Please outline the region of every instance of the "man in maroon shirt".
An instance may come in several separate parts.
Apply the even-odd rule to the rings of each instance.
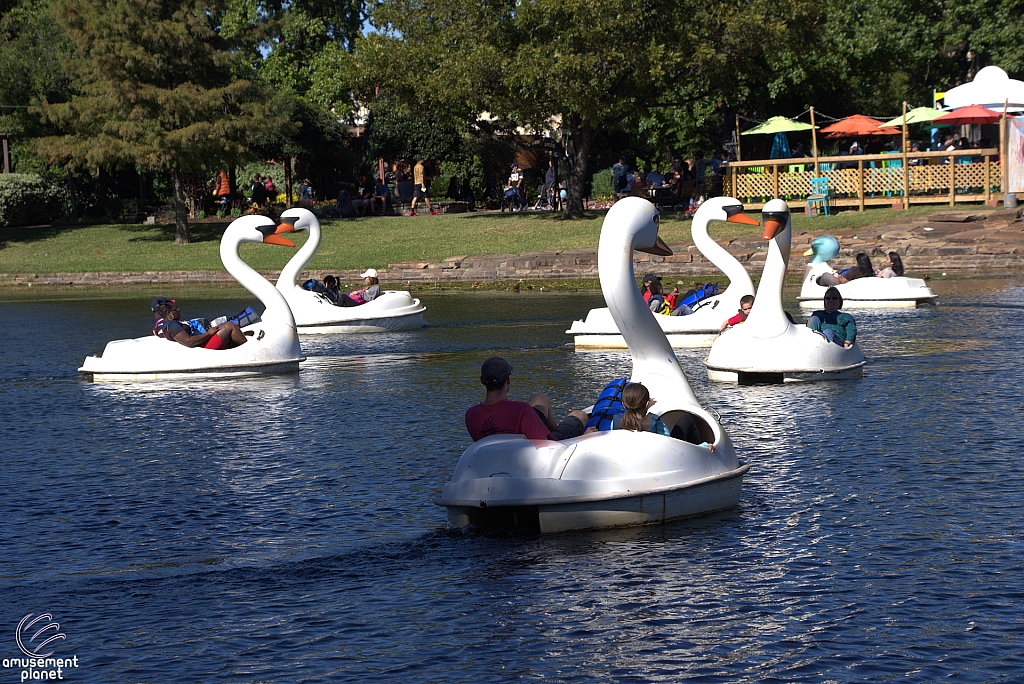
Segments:
[[[485,360],[481,370],[481,381],[487,389],[485,400],[467,410],[465,417],[466,426],[474,441],[496,434],[523,434],[529,439],[561,440],[582,435],[588,416],[584,411],[574,410],[557,427],[552,417],[549,398],[543,393],[534,393],[529,403],[512,401],[507,398],[512,370],[511,364],[502,357],[496,356]]]

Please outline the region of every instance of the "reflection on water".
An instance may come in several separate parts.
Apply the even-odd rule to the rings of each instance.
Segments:
[[[108,340],[149,333],[148,299],[0,303],[8,338],[0,367],[5,461],[1,471],[0,623],[13,627],[28,612],[51,611],[68,636],[66,655],[79,655],[81,681],[164,681],[171,661],[177,681],[489,681],[497,679],[724,681],[1013,680],[1024,668],[1019,602],[1022,467],[1018,457],[1024,392],[1016,377],[1021,362],[1021,281],[937,281],[940,305],[912,311],[855,312],[868,364],[864,377],[841,382],[741,387],[707,383],[700,349],[677,352],[700,401],[719,413],[742,459],[752,465],[737,509],[660,526],[541,537],[447,531],[443,511],[431,504],[468,443],[462,413],[483,395],[476,375],[485,356],[500,352],[514,363],[513,396],[544,389],[560,413],[592,403],[605,383],[630,371],[627,352],[574,353],[564,330],[602,300],[595,294],[424,294],[430,325],[424,330],[380,335],[303,337],[307,360],[298,376],[124,384],[89,384],[74,369]],[[240,309],[247,300],[198,300],[196,314]]]

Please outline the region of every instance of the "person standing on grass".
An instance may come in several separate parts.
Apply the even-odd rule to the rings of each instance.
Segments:
[[[431,206],[427,184],[424,163],[424,158],[421,156],[417,158],[417,162],[413,169],[414,183],[413,197],[410,209],[410,216],[418,216],[415,210],[418,199],[423,199],[431,216],[438,214]]]
[[[612,178],[612,185],[613,195],[617,200],[620,196],[629,194],[629,183],[626,178],[629,173],[630,169],[625,156],[620,156],[617,163],[613,165],[611,174]]]

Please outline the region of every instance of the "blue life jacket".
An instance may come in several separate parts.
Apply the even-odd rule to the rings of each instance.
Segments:
[[[622,393],[624,388],[628,383],[627,378],[623,377],[610,382],[601,392],[593,408],[590,418],[586,424],[585,428],[596,427],[601,431],[611,430],[613,416],[624,413],[625,409],[622,403]]]

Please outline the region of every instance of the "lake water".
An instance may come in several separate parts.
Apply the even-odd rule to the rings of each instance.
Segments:
[[[738,508],[661,526],[552,536],[467,534],[445,530],[445,512],[431,504],[469,442],[461,416],[482,394],[478,365],[493,352],[512,360],[514,399],[540,388],[553,396],[558,414],[591,403],[605,382],[630,370],[624,353],[576,353],[566,345],[568,323],[603,301],[597,294],[424,294],[430,328],[405,334],[308,338],[300,375],[238,381],[106,385],[84,382],[75,368],[108,340],[148,332],[148,297],[66,302],[0,302],[5,341],[0,355],[0,440],[0,658],[18,658],[17,625],[28,614],[50,613],[67,639],[52,643],[53,657],[78,658],[62,675],[78,682],[289,682],[674,681],[733,682],[1020,681],[1024,675],[1024,466],[1021,462],[1024,346],[1024,280],[936,282],[941,305],[913,311],[854,312],[869,365],[862,379],[820,384],[740,387],[707,383],[700,350],[678,353],[699,398],[720,414],[742,460],[751,464]],[[229,314],[249,300],[180,301],[187,316]],[[20,681],[21,666],[0,667],[0,682]]]

